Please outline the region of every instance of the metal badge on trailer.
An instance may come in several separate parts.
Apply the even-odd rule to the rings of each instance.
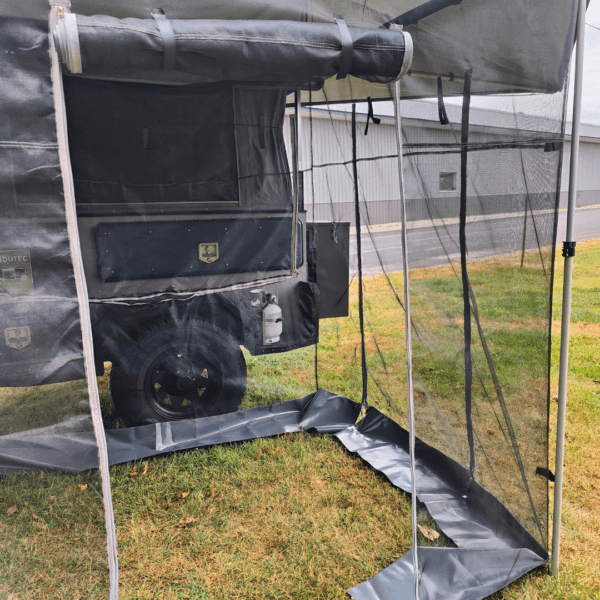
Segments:
[[[207,263],[211,263],[216,261],[219,257],[219,252],[218,243],[200,243],[198,247],[199,253],[199,257],[200,261]]]
[[[30,250],[6,250],[0,252],[0,295],[5,294],[17,296],[25,295],[33,293],[33,281]]]
[[[17,349],[21,349],[27,346],[31,343],[31,334],[30,327],[24,326],[20,327],[7,328],[4,330],[6,345],[11,348]]]

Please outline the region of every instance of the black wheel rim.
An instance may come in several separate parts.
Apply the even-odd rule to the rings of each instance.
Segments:
[[[218,400],[224,385],[224,371],[219,361],[203,347],[189,346],[183,349],[174,346],[163,351],[154,359],[146,372],[144,384],[144,392],[151,409],[164,419],[175,420],[207,415],[210,407]]]

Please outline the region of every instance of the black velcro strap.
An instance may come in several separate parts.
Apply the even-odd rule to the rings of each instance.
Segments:
[[[562,257],[571,257],[575,256],[576,241],[571,241],[569,242],[565,241],[564,243],[563,241],[562,253]]]
[[[340,65],[336,79],[340,79],[345,78],[348,74],[350,69],[353,52],[353,41],[350,32],[346,23],[344,15],[338,14],[334,14],[334,20],[339,27],[342,48],[341,49]]]
[[[546,142],[544,145],[544,152],[552,152],[557,151],[562,149],[563,144],[561,140],[555,140],[550,142]]]
[[[461,258],[461,275],[463,287],[464,350],[465,380],[465,410],[470,459],[469,464],[469,472],[473,478],[476,462],[474,446],[474,431],[472,417],[472,375],[473,371],[471,341],[471,307],[469,293],[470,285],[467,266],[466,222],[467,204],[468,162],[468,150],[472,72],[472,70],[465,71],[463,94],[463,99],[461,125],[461,169],[460,192],[459,239]]]
[[[549,469],[541,467],[537,467],[536,470],[536,474],[547,478],[549,481],[554,482],[555,480],[555,476]]]
[[[176,41],[174,32],[170,22],[161,8],[153,8],[151,11],[151,15],[155,20],[163,42],[163,50],[164,54],[163,59],[163,70],[169,71],[175,69],[176,55]]]
[[[361,360],[362,382],[361,412],[364,416],[368,409],[368,371],[366,357],[365,338],[364,315],[363,287],[361,225],[360,204],[358,170],[356,107],[355,102],[352,106],[352,161],[355,213],[356,240],[357,254],[358,278],[358,299],[359,323],[361,342]]]
[[[438,102],[438,110],[439,118],[441,125],[448,125],[449,121],[446,111],[443,98],[443,92],[442,77],[438,77],[437,80]]]
[[[367,97],[368,107],[368,111],[364,133],[365,137],[368,133],[369,123],[371,120],[375,124],[380,124],[381,120],[380,118],[374,116],[373,105],[371,97]]]

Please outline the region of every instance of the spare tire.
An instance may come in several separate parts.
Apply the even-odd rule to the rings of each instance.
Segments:
[[[124,364],[113,364],[110,383],[111,392],[117,413],[128,426],[140,425],[173,420],[210,416],[232,412],[238,409],[245,392],[247,377],[245,360],[239,345],[231,336],[210,323],[198,320],[194,320],[179,324],[171,322],[157,324],[126,350]]]

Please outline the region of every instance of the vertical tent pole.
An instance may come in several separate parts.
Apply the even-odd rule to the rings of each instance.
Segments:
[[[525,202],[524,221],[522,241],[522,251],[521,255],[520,268],[523,268],[524,264],[524,258],[526,247],[527,227],[528,209],[529,199],[529,195],[526,190]],[[525,180],[525,187],[527,184]]]
[[[406,223],[406,203],[403,170],[403,148],[401,114],[401,91],[400,82],[398,79],[394,85],[394,109],[396,125],[396,139],[398,155],[398,162],[401,204],[402,240],[402,265],[404,277],[405,329],[407,360],[407,380],[409,447],[411,475],[411,509],[412,543],[414,578],[414,599],[419,600],[419,573],[417,523],[417,500],[416,477],[415,445],[416,441],[414,401],[412,371],[412,345],[411,314],[408,265],[407,251],[408,247]]]
[[[564,270],[559,379],[556,451],[553,529],[551,571],[554,576],[558,575],[563,479],[565,426],[566,417],[569,337],[572,291],[573,259],[575,251],[574,228],[574,216],[576,204],[579,142],[584,48],[586,0],[579,0],[576,40],[576,66],[575,70],[572,127],[566,239],[563,245]]]

